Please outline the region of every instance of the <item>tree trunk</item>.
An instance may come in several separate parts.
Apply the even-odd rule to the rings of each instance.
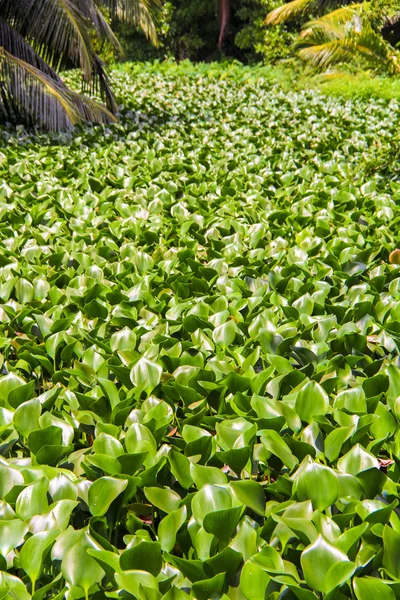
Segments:
[[[221,53],[222,51],[225,38],[228,28],[230,19],[231,9],[231,0],[220,0],[220,31],[218,43],[218,49]]]

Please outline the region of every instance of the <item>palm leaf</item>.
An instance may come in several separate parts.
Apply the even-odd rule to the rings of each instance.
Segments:
[[[380,34],[373,30],[369,22],[363,22],[354,5],[351,10],[331,13],[318,20],[312,21],[303,32],[297,45],[302,47],[299,52],[300,57],[314,66],[320,68],[326,68],[340,63],[351,62],[357,56],[373,66],[384,65],[392,72],[399,72],[395,52],[391,46],[384,40]],[[346,21],[346,14],[349,18]]]
[[[270,12],[265,19],[265,23],[268,25],[274,25],[279,24],[288,20],[304,14],[314,6],[315,2],[314,0],[292,0],[292,1],[277,8]]]
[[[325,68],[340,63],[344,63],[354,59],[355,49],[355,44],[351,44],[348,40],[340,39],[336,39],[317,45],[311,45],[300,50],[299,55],[302,59],[318,68]]]
[[[7,53],[4,49],[0,47],[0,75],[1,79],[0,94],[0,109],[3,117],[13,122],[37,123],[46,129],[55,130],[71,126],[80,120],[79,111],[70,101],[59,84],[33,66]]]
[[[117,122],[117,119],[112,112],[106,109],[103,105],[92,99],[84,95],[74,92],[65,86],[64,89],[64,93],[71,103],[76,107],[80,114],[80,122],[103,124],[108,124]]]
[[[18,0],[0,0],[0,15],[8,21],[14,29],[21,33],[50,66],[57,68],[66,68],[77,67],[81,68],[86,78],[90,79],[92,73],[93,57],[92,41],[90,35],[90,29],[88,21],[71,0]]]
[[[121,54],[123,54],[123,50],[119,41],[115,35],[100,9],[93,0],[72,0],[75,5],[85,18],[92,23],[97,35],[108,42]]]
[[[58,74],[41,58],[24,38],[24,37],[11,27],[9,23],[0,16],[0,46],[8,53],[38,69],[51,78],[62,84],[62,81]]]
[[[158,44],[157,27],[158,16],[161,6],[161,0],[95,0],[98,4],[108,9],[112,18],[119,21],[134,25],[142,29],[146,36],[156,45]]]
[[[341,7],[317,19],[311,21],[306,25],[306,29],[302,31],[301,36],[305,36],[305,31],[312,30],[321,29],[325,31],[335,30],[343,36],[343,25],[347,24],[360,15],[362,8],[362,4],[358,3]]]
[[[116,104],[103,63],[94,51],[91,34],[91,29],[94,25],[90,18],[97,19],[96,23],[105,27],[105,19],[101,20],[98,14],[98,10],[93,4],[92,0],[18,0],[0,0],[0,16],[8,20],[13,27],[30,43],[35,51],[54,69],[78,67],[82,70],[86,88],[93,92],[99,89],[102,97],[111,111],[116,112]],[[86,15],[79,10],[78,4],[86,7]]]
[[[284,22],[304,15],[311,10],[320,13],[335,8],[339,5],[348,4],[353,0],[293,0],[275,9],[268,14],[265,21],[266,25],[276,25]]]
[[[360,14],[362,8],[362,4],[353,4],[353,5],[342,7],[308,23],[302,31],[296,44],[297,47],[321,44],[343,38],[346,32],[344,26],[350,27],[361,32],[362,22]]]
[[[383,64],[394,74],[400,72],[400,68],[397,61],[397,54],[393,47],[383,39],[381,35],[372,29],[372,28],[369,24],[364,26],[357,38],[357,50],[364,58],[374,66],[380,61]]]
[[[81,96],[68,89],[61,81],[56,80],[32,65],[8,53],[4,48],[0,48],[0,116],[3,120],[31,125],[35,124],[42,128],[55,131],[66,128],[70,128],[75,124],[86,120],[99,123],[109,123],[115,119],[113,115],[96,102]]]

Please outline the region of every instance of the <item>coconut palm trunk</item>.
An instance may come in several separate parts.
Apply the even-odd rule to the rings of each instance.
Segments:
[[[222,52],[225,39],[229,26],[230,22],[231,12],[231,0],[219,0],[220,27],[220,30],[218,42],[218,51]]]

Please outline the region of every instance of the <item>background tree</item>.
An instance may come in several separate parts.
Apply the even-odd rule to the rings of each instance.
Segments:
[[[147,37],[156,43],[156,20],[160,0],[0,0],[0,117],[3,121],[20,122],[37,125],[54,130],[71,126],[80,121],[106,123],[115,120],[117,106],[104,65],[95,50],[95,41],[110,45],[119,53],[121,48],[101,9],[105,9],[110,17],[134,24],[142,29]],[[105,106],[71,90],[64,84],[58,71],[77,67],[82,71],[83,89],[87,92],[99,91]]]
[[[152,46],[139,30],[120,23],[111,23],[124,47],[125,55],[128,60],[146,60],[172,58],[178,60],[189,59],[193,61],[210,61],[219,60],[222,54],[239,60],[244,63],[261,62],[273,63],[288,56],[290,47],[298,33],[298,24],[294,23],[265,27],[265,15],[280,5],[282,0],[231,0],[228,13],[218,0],[163,0],[157,23],[159,47]],[[222,31],[222,21],[225,25]],[[218,40],[220,47],[218,51]]]

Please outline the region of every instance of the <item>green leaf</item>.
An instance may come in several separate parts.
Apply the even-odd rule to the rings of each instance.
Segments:
[[[355,577],[353,580],[353,587],[357,600],[369,600],[375,598],[382,600],[395,600],[396,596],[389,583],[373,577]]]
[[[240,589],[246,600],[258,600],[266,597],[266,592],[271,579],[269,575],[260,567],[250,560],[246,562],[242,570],[240,580]]]
[[[14,408],[18,408],[21,404],[30,400],[35,396],[35,383],[36,382],[32,381],[28,383],[15,388],[9,391],[7,399],[10,406]]]
[[[90,485],[88,496],[88,503],[90,512],[94,516],[101,516],[105,514],[114,500],[126,489],[128,482],[126,479],[117,479],[105,476],[98,479]]]
[[[114,581],[114,576],[116,571],[120,571],[120,559],[119,555],[107,550],[89,548],[87,551],[88,554],[96,560],[99,565],[105,572],[108,577],[111,581]]]
[[[144,452],[149,453],[152,460],[157,451],[157,444],[152,434],[148,428],[138,423],[133,423],[129,428],[125,436],[125,443],[127,451],[133,454],[138,454]]]
[[[179,509],[179,507],[181,500],[180,496],[175,492],[169,489],[163,488],[149,487],[145,487],[143,490],[146,497],[149,502],[155,506],[168,514]]]
[[[19,559],[22,568],[32,581],[33,589],[43,569],[43,555],[54,542],[59,534],[57,530],[55,531],[45,531],[37,533],[28,539],[23,546],[20,552]]]
[[[250,480],[243,480],[245,481],[231,482],[230,484],[233,494],[239,502],[243,503],[247,507],[254,511],[257,515],[264,516],[265,512],[265,494],[261,486],[257,482]]]
[[[335,564],[331,566],[325,578],[325,582],[324,583],[326,591],[330,592],[338,587],[342,585],[351,578],[353,574],[356,569],[356,565],[351,562],[341,562]]]
[[[310,423],[313,421],[316,416],[324,415],[327,413],[329,406],[329,398],[321,386],[314,381],[309,381],[298,393],[296,398],[295,409],[297,413],[303,421]]]
[[[162,597],[162,600],[188,600],[189,596],[183,590],[178,588],[174,586],[172,586],[168,592]]]
[[[228,547],[226,548],[211,558],[206,560],[204,566],[205,570],[209,576],[221,573],[225,573],[229,577],[235,577],[242,562],[243,558],[242,554]]]
[[[13,422],[16,429],[22,436],[26,437],[33,431],[39,428],[39,419],[42,409],[40,401],[37,398],[23,403],[15,410]]]
[[[107,397],[109,401],[112,411],[119,404],[120,400],[119,394],[117,388],[113,382],[103,378],[99,377],[98,380],[100,386]]]
[[[3,401],[2,406],[6,402],[11,391],[16,390],[16,389],[26,385],[26,382],[20,377],[14,373],[10,371],[7,375],[0,377],[0,400]]]
[[[204,518],[210,513],[217,511],[223,511],[232,507],[232,497],[230,491],[225,487],[209,484],[202,487],[200,491],[195,494],[191,502],[193,515],[197,523],[202,526]]]
[[[201,580],[201,581],[193,583],[192,589],[195,596],[198,600],[209,600],[210,597],[220,597],[224,588],[225,580],[226,575],[221,573],[210,579]]]
[[[30,600],[31,597],[29,593],[28,593],[24,584],[19,578],[11,574],[4,572],[0,572],[0,589],[7,589],[9,593],[8,595],[15,600]]]
[[[190,475],[196,486],[199,490],[203,485],[210,484],[223,485],[229,482],[226,476],[219,468],[206,466],[190,463]]]
[[[21,473],[17,470],[12,468],[6,464],[0,464],[0,498],[3,500],[12,489],[16,486],[20,486],[24,484],[24,479]]]
[[[120,555],[120,568],[125,571],[130,570],[136,570],[149,572],[156,577],[160,573],[162,566],[162,558],[161,545],[157,542],[146,541],[144,540],[126,550]]]
[[[326,593],[332,589],[332,576],[337,572],[340,580],[344,572],[347,578],[348,571],[343,563],[349,562],[347,555],[330,544],[321,535],[301,553],[301,564],[307,585],[312,589]],[[334,566],[335,570],[330,571]]]
[[[14,519],[10,520],[0,520],[0,553],[4,558],[13,549],[18,547],[24,542],[24,537],[28,531],[27,525],[19,519]]]
[[[97,453],[107,455],[111,457],[117,458],[125,453],[122,445],[115,437],[104,432],[101,432],[96,438],[93,444],[93,450]]]
[[[220,346],[226,348],[233,344],[236,336],[236,327],[234,321],[229,320],[215,328],[212,334],[212,338],[215,343]]]
[[[158,364],[149,360],[143,356],[135,363],[130,372],[130,379],[136,388],[137,394],[144,390],[148,396],[160,382],[163,373],[162,367]]]
[[[28,446],[32,453],[37,455],[43,446],[51,446],[62,445],[62,431],[59,427],[51,425],[42,429],[38,429],[31,431],[28,437]]]
[[[161,597],[158,586],[157,581],[154,576],[147,572],[138,570],[131,570],[127,571],[123,571],[116,573],[115,577],[116,581],[120,588],[136,597],[141,597],[141,589],[145,593],[146,600],[159,600]]]
[[[23,278],[21,278],[16,282],[15,288],[17,300],[23,304],[28,303],[32,301],[34,297],[34,287],[30,282]]]
[[[205,515],[203,525],[206,532],[214,535],[221,540],[228,540],[234,533],[241,517],[243,512],[242,507],[234,507],[232,508],[214,511]]]
[[[18,496],[16,503],[16,513],[20,518],[25,520],[35,515],[42,514],[48,505],[47,494],[49,487],[49,480],[45,477],[43,477],[23,489]]]
[[[389,526],[385,525],[383,532],[383,557],[382,561],[383,567],[388,575],[395,580],[400,580],[400,534]]]
[[[333,462],[339,457],[342,447],[346,440],[350,438],[354,430],[353,425],[348,427],[341,427],[334,429],[329,433],[325,439],[324,447],[325,453],[326,458],[331,462]]]
[[[363,448],[360,444],[356,444],[350,451],[339,459],[337,464],[338,470],[344,473],[355,475],[372,468],[379,468],[379,463],[377,458]]]
[[[62,559],[61,565],[61,569],[63,576],[68,583],[74,586],[78,586],[83,589],[87,598],[90,588],[97,583],[99,583],[104,576],[104,572],[95,559],[88,554],[88,549],[102,549],[92,539],[87,533],[81,530],[77,534],[75,540],[71,540],[71,546],[65,548]]]
[[[134,350],[136,345],[136,334],[132,330],[127,327],[125,327],[112,335],[110,339],[110,347],[113,352],[120,350]]]
[[[261,433],[261,442],[267,450],[277,456],[283,463],[286,466],[291,470],[295,468],[298,463],[298,459],[294,456],[289,447],[284,440],[280,437],[279,433],[273,430],[262,430],[258,433]]]
[[[183,506],[177,510],[171,512],[160,521],[157,532],[159,541],[161,545],[162,550],[169,553],[174,547],[176,540],[176,535],[186,520],[187,512],[186,506]]]
[[[296,481],[297,496],[300,501],[311,500],[314,508],[322,511],[331,506],[335,503],[339,496],[339,484],[336,475],[332,469],[314,462],[309,458],[305,468],[301,469]]]

